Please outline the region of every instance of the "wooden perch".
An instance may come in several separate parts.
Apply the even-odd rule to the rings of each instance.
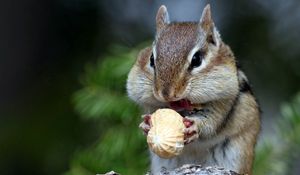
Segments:
[[[217,167],[203,167],[200,165],[187,164],[180,167],[169,171],[165,169],[162,169],[159,174],[160,175],[241,175],[231,170],[226,170],[225,168]],[[110,172],[103,175],[121,175],[112,171]],[[145,175],[154,175],[150,172],[149,172]]]

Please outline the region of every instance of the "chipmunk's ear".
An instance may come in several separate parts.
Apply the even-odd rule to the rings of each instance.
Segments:
[[[201,28],[205,30],[206,31],[207,31],[211,30],[214,26],[214,25],[211,15],[211,11],[209,3],[204,9],[202,13],[202,16],[201,16],[199,24],[200,24]]]
[[[215,27],[211,14],[211,11],[209,3],[204,9],[201,16],[199,24],[199,28],[200,28],[203,33],[204,31],[206,38],[207,36],[207,42],[208,42],[214,45],[218,46],[221,40],[220,36],[216,28]]]
[[[156,16],[156,26],[157,32],[161,31],[166,25],[170,23],[168,12],[166,6],[162,5],[159,9]]]

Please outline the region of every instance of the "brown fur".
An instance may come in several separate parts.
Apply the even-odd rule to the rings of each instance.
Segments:
[[[172,96],[181,92],[185,87],[186,81],[185,77],[178,77],[178,75],[184,70],[185,60],[181,58],[187,57],[187,56],[194,45],[195,45],[197,36],[196,35],[197,26],[196,23],[171,23],[161,31],[159,35],[159,39],[156,43],[157,48],[156,69],[157,72],[168,72],[168,74],[162,74],[158,73],[155,79],[155,90],[162,89],[163,96],[168,100],[172,100]],[[176,82],[172,81],[176,80]],[[177,86],[173,86],[176,84]]]
[[[152,53],[152,48],[150,47],[146,47],[145,49],[141,50],[138,56],[137,62],[139,67],[143,70],[146,71],[146,67],[145,66],[149,63],[149,59]]]

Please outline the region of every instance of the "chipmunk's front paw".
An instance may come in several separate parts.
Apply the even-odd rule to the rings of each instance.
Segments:
[[[144,122],[140,123],[139,128],[141,128],[143,131],[145,135],[147,135],[150,129],[150,123],[151,115],[149,114],[144,115],[142,116],[143,120],[143,121]]]
[[[186,116],[183,120],[185,127],[186,127],[184,133],[184,143],[187,144],[192,142],[197,139],[198,139],[199,135],[199,129],[196,123],[197,123],[195,118],[191,117],[192,118],[187,117]]]

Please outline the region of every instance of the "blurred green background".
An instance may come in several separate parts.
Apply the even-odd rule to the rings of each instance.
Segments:
[[[149,163],[145,138],[137,127],[140,120],[140,109],[126,97],[125,84],[127,74],[139,49],[152,42],[155,31],[155,16],[158,8],[162,3],[167,6],[172,21],[197,21],[207,1],[192,0],[188,1],[178,0],[167,1],[157,0],[43,0],[13,0],[0,2],[0,121],[0,175],[25,174],[36,175],[45,174],[88,175],[114,170],[124,174],[141,174],[147,170]],[[224,41],[231,46],[240,64],[250,80],[263,111],[263,126],[257,150],[254,174],[280,174],[293,175],[300,174],[299,164],[300,138],[300,31],[300,4],[298,0],[242,1],[226,0],[228,1],[211,1],[213,17]]]

